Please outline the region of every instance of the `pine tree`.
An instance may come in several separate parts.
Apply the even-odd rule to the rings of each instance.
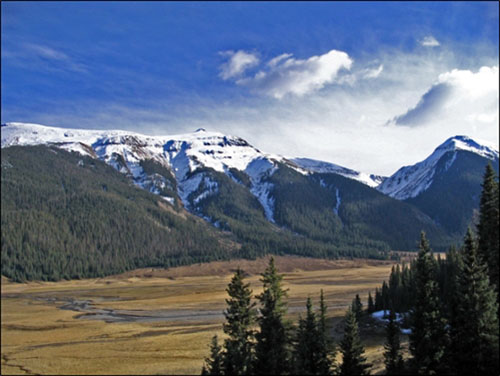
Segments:
[[[477,247],[471,230],[469,227],[464,241],[463,262],[456,276],[456,314],[451,322],[451,329],[453,345],[453,364],[457,373],[472,375],[499,374],[499,361],[498,357],[499,345],[499,325],[498,321],[496,295],[492,287],[489,283],[486,266],[482,258],[478,256]]]
[[[407,312],[413,306],[415,293],[415,280],[414,276],[413,271],[407,264],[403,264],[402,270],[401,283],[403,291],[401,295],[401,303],[400,312]]]
[[[306,318],[299,317],[299,323],[296,342],[293,353],[294,367],[294,374],[313,375],[319,374],[319,359],[318,357],[321,346],[318,323],[315,315],[312,309],[311,299],[308,296],[306,304]]]
[[[361,343],[358,332],[358,326],[355,315],[350,308],[345,317],[345,324],[344,335],[340,345],[340,351],[342,354],[342,362],[340,366],[340,375],[367,375],[371,364],[366,363],[366,359],[363,355],[364,353],[364,349]]]
[[[384,361],[386,368],[386,373],[389,375],[397,375],[402,373],[404,368],[403,357],[402,359],[400,340],[399,333],[400,335],[400,326],[396,319],[395,311],[392,309],[390,309],[389,318],[386,328],[386,333],[387,337],[386,342],[384,346],[385,350],[384,355]]]
[[[228,338],[224,341],[225,354],[223,362],[224,373],[228,375],[245,375],[251,373],[251,366],[253,359],[253,340],[254,334],[252,328],[255,321],[255,303],[251,303],[252,292],[249,287],[249,284],[243,284],[244,274],[242,270],[238,268],[226,290],[230,298],[226,300],[227,308],[224,313],[226,321],[223,326],[224,333],[228,334]]]
[[[389,280],[389,303],[388,301],[389,306],[387,308],[393,307],[396,311],[400,312],[401,310],[400,287],[402,283],[401,280],[402,278],[400,269],[399,264],[392,267],[392,268]]]
[[[203,366],[201,374],[204,375],[221,375],[223,370],[223,355],[221,347],[218,343],[218,339],[217,335],[214,335],[211,340],[210,353],[210,357],[205,359],[205,365]]]
[[[328,334],[328,327],[326,321],[326,316],[327,306],[324,299],[324,294],[321,288],[320,295],[320,304],[318,325],[319,331],[318,335],[319,335],[321,347],[318,351],[319,366],[318,368],[319,374],[324,375],[328,375],[332,373],[335,367],[335,358],[336,352],[335,347],[333,343]]]
[[[386,281],[384,280],[382,284],[381,294],[382,304],[382,308],[383,310],[387,310],[388,309],[390,305],[390,301],[389,288]]]
[[[445,371],[443,359],[444,359],[449,337],[445,328],[446,324],[440,305],[439,292],[435,274],[436,270],[436,265],[434,259],[424,232],[421,233],[420,248],[416,264],[416,296],[414,308],[411,317],[412,324],[411,326],[412,332],[410,335],[410,351],[413,357],[412,360],[413,372],[420,374],[426,374],[439,373]]]
[[[263,292],[257,297],[261,303],[260,314],[258,321],[260,330],[256,335],[257,340],[253,372],[257,374],[283,374],[289,371],[290,363],[288,331],[288,325],[284,320],[284,316],[287,310],[284,299],[287,295],[285,290],[281,286],[283,276],[277,273],[273,257],[271,257],[269,264],[262,276],[263,288]]]
[[[351,309],[356,316],[356,320],[359,322],[362,316],[362,312],[363,308],[359,294],[356,294],[356,295],[352,302]]]
[[[375,290],[375,311],[379,311],[384,309],[383,304],[382,296],[381,292],[377,287]]]
[[[456,292],[457,288],[457,278],[462,266],[462,256],[454,247],[450,247],[449,251],[447,252],[446,259],[444,260],[446,275],[444,279],[443,292],[442,294],[446,316],[450,321],[453,319],[457,312],[457,299],[458,297]]]
[[[368,313],[372,313],[375,312],[375,305],[373,299],[371,295],[371,292],[369,292],[368,297],[368,307],[367,309]]]
[[[479,222],[477,226],[478,238],[479,239],[478,252],[488,266],[490,281],[496,288],[498,293],[499,281],[499,199],[499,185],[497,181],[493,167],[488,162],[484,176],[482,187],[482,192],[480,200],[480,213]]]

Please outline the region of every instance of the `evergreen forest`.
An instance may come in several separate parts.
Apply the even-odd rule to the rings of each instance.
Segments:
[[[391,375],[443,374],[486,375],[499,373],[499,282],[498,278],[499,186],[495,171],[488,164],[483,180],[479,217],[475,230],[469,227],[459,249],[451,248],[445,258],[435,257],[426,235],[422,231],[417,256],[411,263],[393,267],[388,281],[375,291],[375,299],[369,292],[366,310],[357,294],[344,317],[344,336],[337,345],[330,339],[326,317],[327,308],[321,290],[319,308],[314,311],[310,297],[306,302],[306,313],[295,325],[286,319],[286,292],[282,287],[282,276],[277,272],[273,258],[262,275],[263,292],[255,297],[259,305],[251,300],[252,292],[243,280],[244,272],[238,268],[226,290],[229,296],[225,312],[226,322],[223,327],[226,338],[221,344],[216,336],[212,340],[210,351],[202,370],[202,375],[229,374],[247,375],[252,374],[369,375],[371,365],[367,362],[359,335],[358,323],[372,313],[383,310],[387,318],[384,352],[385,373]],[[402,326],[409,328],[409,350],[406,354],[401,345],[400,336]],[[341,361],[336,363],[337,353],[341,354]]]

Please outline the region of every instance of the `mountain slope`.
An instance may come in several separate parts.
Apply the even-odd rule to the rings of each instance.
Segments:
[[[429,216],[449,233],[459,236],[464,234],[468,226],[474,227],[475,214],[478,210],[484,171],[487,163],[491,163],[498,175],[498,158],[491,161],[477,154],[465,151],[450,152],[444,156],[436,166],[436,170],[432,183],[429,188],[415,197],[409,198],[404,201],[418,208]]]
[[[150,160],[171,171],[169,175],[175,177],[177,193],[182,203],[189,209],[189,197],[199,186],[201,182],[199,175],[192,174],[198,168],[208,168],[231,175],[230,170],[245,171],[251,181],[251,191],[265,207],[266,203],[266,194],[259,185],[259,176],[263,173],[260,169],[269,169],[278,161],[284,160],[280,156],[263,153],[250,145],[243,139],[214,132],[207,132],[202,129],[190,134],[167,136],[148,136],[132,132],[115,131],[73,130],[32,124],[16,123],[2,124],[2,148],[14,145],[37,145],[41,144],[56,145],[61,148],[100,159],[131,178],[136,185],[154,192],[161,189],[166,182],[159,181],[157,185],[151,185],[151,180],[156,180],[143,169],[142,162]],[[175,197],[167,196],[166,199],[173,201]]]
[[[385,180],[377,189],[385,194],[413,205],[429,216],[450,235],[455,237],[462,236],[469,225],[473,225],[474,212],[479,206],[479,199],[481,191],[481,184],[486,164],[490,162],[498,174],[498,151],[491,147],[477,142],[466,136],[456,136],[447,140],[441,145],[425,160],[414,165],[401,168],[393,175]]]
[[[233,169],[234,180],[225,174],[212,169],[199,167],[189,177],[202,180],[199,186],[190,196],[188,205],[196,213],[215,226],[186,212],[176,197],[174,204],[159,195],[133,185],[130,176],[99,160],[73,152],[66,151],[54,146],[40,145],[36,146],[14,146],[1,149],[1,204],[2,274],[17,281],[30,280],[51,280],[96,277],[113,274],[140,267],[164,267],[238,257],[253,258],[267,253],[300,255],[316,257],[387,257],[380,251],[388,247],[384,244],[375,249],[346,242],[334,244],[294,233],[270,222],[258,200],[249,190],[250,178],[242,172]],[[148,172],[168,175],[157,162],[149,160],[142,162]],[[206,185],[217,186],[217,194],[208,195],[205,190]]]
[[[334,173],[320,173],[304,176],[290,169],[281,169],[269,179],[275,186],[273,193],[275,201],[275,213],[276,223],[311,238],[329,242],[336,245],[348,244],[359,249],[414,249],[421,230],[425,230],[436,248],[442,249],[454,241],[427,216],[414,207],[384,195],[364,184]]]
[[[441,166],[440,171],[446,171],[453,163],[458,153],[467,152],[475,154],[487,160],[498,160],[499,152],[492,147],[480,144],[466,136],[456,136],[448,139],[441,145],[426,159],[414,165],[400,168],[395,174],[386,179],[376,188],[381,192],[399,200],[404,200],[416,197],[427,190],[433,183],[433,179],[437,171],[438,165]],[[443,167],[439,164],[445,159],[448,160]]]
[[[290,160],[302,168],[310,172],[317,173],[334,173],[363,183],[373,188],[381,184],[386,178],[382,176],[360,172],[344,167],[332,163],[306,158],[292,158]]]
[[[187,213],[181,208],[175,208],[160,197],[131,185],[129,179],[101,161],[52,147],[40,146],[16,147],[1,149],[1,239],[2,274],[16,280],[74,278],[103,276],[145,266],[167,266],[230,258],[232,253],[237,252],[239,245],[200,219]]]
[[[435,249],[443,250],[462,237],[462,233],[441,220],[423,201],[407,202],[383,194],[372,187],[383,178],[360,173],[329,163],[299,158],[292,160],[259,151],[240,138],[202,130],[189,134],[169,136],[149,136],[123,131],[74,130],[19,123],[2,124],[2,158],[7,155],[6,164],[2,164],[2,202],[9,210],[2,214],[2,224],[16,236],[7,234],[2,244],[2,257],[7,254],[6,273],[27,278],[50,278],[99,275],[139,266],[163,266],[238,256],[252,258],[268,253],[324,257],[387,257],[387,250],[414,250],[421,230],[425,230]],[[63,265],[51,257],[51,269],[41,269],[32,262],[27,270],[19,271],[27,248],[30,259],[36,259],[50,252],[38,231],[34,239],[26,228],[34,228],[45,217],[43,226],[52,246],[61,238],[55,253],[69,260],[75,247],[75,259],[86,266],[70,266],[70,275],[65,274]],[[442,158],[448,150],[433,164],[428,163],[424,166],[436,182],[443,165],[447,169],[462,159],[459,154],[451,163]],[[53,204],[60,200],[65,203],[68,195],[64,188],[69,180],[76,199],[69,202],[76,207]],[[108,242],[101,238],[111,225],[116,232]],[[81,211],[83,222],[74,227],[73,222]],[[466,175],[471,165],[457,165]],[[37,179],[42,182],[40,191],[35,188]],[[461,217],[459,228],[470,218]],[[175,232],[166,223],[175,223]],[[27,208],[23,202],[36,202]],[[118,228],[114,213],[119,213]],[[101,260],[98,265],[91,258]],[[125,245],[132,240],[131,248]],[[141,200],[129,199],[138,196]]]

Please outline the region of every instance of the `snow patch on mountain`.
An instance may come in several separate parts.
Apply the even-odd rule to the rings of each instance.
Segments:
[[[252,194],[256,197],[262,206],[266,217],[270,222],[275,223],[273,216],[274,216],[274,207],[275,201],[271,194],[273,188],[273,184],[269,183],[262,183],[251,186],[253,187],[250,190]]]
[[[203,178],[202,174],[196,174],[189,178],[179,181],[178,179],[178,194],[186,209],[190,209],[190,205],[188,199],[188,198],[193,192],[197,190]]]
[[[203,179],[202,188],[205,190],[195,198],[193,200],[193,204],[196,206],[199,202],[208,197],[218,192],[218,186],[217,182],[212,180],[208,177],[204,177]]]
[[[380,176],[360,172],[328,162],[322,161],[306,158],[292,158],[291,161],[295,163],[300,167],[311,172],[318,173],[332,173],[340,175],[360,182],[371,187],[375,187],[379,185],[381,181],[385,178]]]
[[[456,158],[457,152],[462,151],[471,152],[489,159],[498,159],[499,153],[494,147],[484,142],[479,143],[466,136],[455,136],[447,140],[441,145],[426,159],[414,165],[402,167],[394,174],[390,177],[384,180],[376,189],[385,194],[399,200],[403,200],[416,197],[431,186],[438,162],[446,155],[450,155],[450,158],[446,161],[445,168],[447,170],[451,167]]]
[[[446,162],[445,167],[446,172],[452,165],[456,159],[457,155],[457,152],[455,152],[451,155],[453,156]]]
[[[167,196],[159,196],[163,199],[168,202],[172,205],[174,205],[175,201],[175,198]]]
[[[341,203],[341,199],[339,189],[337,188],[335,188],[336,200],[336,204],[334,209],[334,213],[338,216],[338,211]]]
[[[264,180],[273,175],[278,168],[273,162],[266,158],[257,158],[250,163],[245,170],[245,173],[249,176],[251,183],[251,187],[250,191],[258,200],[264,209],[265,216],[270,222],[274,223],[274,205],[275,201],[272,196],[273,184],[265,181]]]

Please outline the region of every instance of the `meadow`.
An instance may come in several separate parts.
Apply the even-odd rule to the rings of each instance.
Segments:
[[[263,258],[252,261],[236,260],[166,269],[142,269],[106,278],[53,282],[13,283],[2,277],[1,298],[1,374],[199,374],[204,359],[208,354],[210,338],[215,334],[223,337],[222,326],[227,286],[235,269],[239,266],[249,274],[247,279],[256,295],[261,291],[260,274],[265,268],[269,259]],[[325,260],[294,257],[275,257],[278,270],[284,274],[284,287],[288,289],[289,316],[294,322],[305,309],[305,300],[309,295],[317,305],[320,289],[324,290],[332,336],[338,341],[342,337],[341,319],[355,294],[359,294],[364,305],[369,291],[373,292],[389,275],[393,262],[369,260]],[[384,332],[380,329],[366,328],[362,332],[368,358],[374,365],[372,372],[376,373],[382,371]]]

